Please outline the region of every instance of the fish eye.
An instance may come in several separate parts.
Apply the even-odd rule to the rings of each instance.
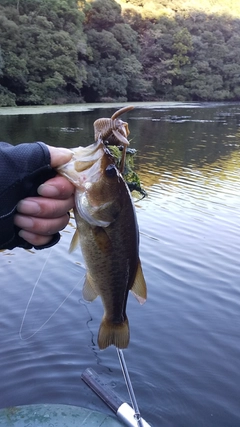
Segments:
[[[108,165],[105,170],[107,177],[111,178],[115,177],[117,173],[116,168],[114,165]]]

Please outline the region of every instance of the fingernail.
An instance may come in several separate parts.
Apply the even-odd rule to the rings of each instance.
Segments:
[[[37,190],[38,194],[44,197],[49,197],[49,198],[53,197],[54,198],[60,195],[60,193],[57,187],[52,185],[47,184],[43,184],[39,186]]]
[[[58,164],[61,165],[68,162],[72,159],[73,153],[68,149],[63,148],[59,148],[58,151]]]
[[[25,238],[29,236],[29,232],[28,232],[24,230],[20,230],[18,234],[18,235],[24,239],[25,240],[27,239]]]
[[[68,149],[61,147],[49,147],[50,151],[51,161],[51,166],[54,168],[59,166],[70,161],[73,155],[73,153]]]
[[[41,209],[38,203],[32,201],[22,200],[18,203],[17,208],[18,212],[21,213],[32,215],[40,213]]]
[[[73,151],[72,151],[69,149],[61,147],[59,147],[58,150],[59,153],[70,156],[71,154],[71,156],[73,155]]]
[[[29,229],[31,230],[34,226],[34,222],[32,218],[30,217],[19,215],[15,215],[14,222],[14,224],[18,226],[19,228],[28,230]]]

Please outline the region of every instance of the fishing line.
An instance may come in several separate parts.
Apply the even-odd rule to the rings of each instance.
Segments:
[[[160,239],[145,233],[141,231],[139,232],[141,236],[142,235],[152,240],[160,242]]]
[[[86,325],[89,332],[91,336],[91,342],[93,347],[97,345],[95,343],[94,340],[94,333],[90,327],[89,323],[93,321],[93,318],[87,306],[87,302],[83,299],[80,299],[79,302],[84,308],[86,311],[89,317],[86,322]]]
[[[53,247],[50,250],[46,259],[44,262],[38,277],[36,281],[25,309],[20,327],[19,332],[19,336],[22,341],[25,341],[30,339],[43,329],[46,325],[54,316],[63,305],[73,292],[80,283],[82,279],[82,278],[79,280],[73,288],[64,299],[56,309],[40,327],[26,338],[24,338],[22,334],[23,328],[27,314],[28,310],[33,298],[35,292],[47,263],[51,254]]]

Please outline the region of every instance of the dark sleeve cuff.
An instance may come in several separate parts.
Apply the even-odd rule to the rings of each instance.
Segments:
[[[34,246],[23,239],[17,234],[19,230],[16,230],[16,231],[13,235],[11,240],[7,242],[0,246],[0,249],[4,250],[5,249],[11,250],[17,247],[25,249],[30,249],[35,248],[33,249],[39,250],[49,248],[53,246],[59,242],[60,238],[61,238],[60,233],[57,233],[53,235],[51,240],[48,244],[44,245]]]
[[[60,238],[61,238],[60,233],[55,233],[57,234],[54,234],[51,240],[48,244],[39,246],[34,246],[35,249],[38,250],[49,248],[53,246],[59,242]]]

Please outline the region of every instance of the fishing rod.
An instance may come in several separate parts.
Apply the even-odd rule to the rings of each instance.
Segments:
[[[135,419],[137,423],[137,427],[142,427],[146,426],[146,424],[142,418],[139,409],[135,395],[131,381],[127,367],[125,360],[124,355],[122,350],[116,347],[116,349],[118,356],[120,364],[128,391],[134,412],[134,419]]]
[[[126,426],[133,427],[151,427],[141,416],[136,400],[126,364],[122,350],[116,348],[119,358],[120,363],[131,401],[133,408],[127,403],[122,400],[110,387],[103,383],[98,374],[92,369],[88,368],[82,373],[81,378],[103,401],[115,414]]]

